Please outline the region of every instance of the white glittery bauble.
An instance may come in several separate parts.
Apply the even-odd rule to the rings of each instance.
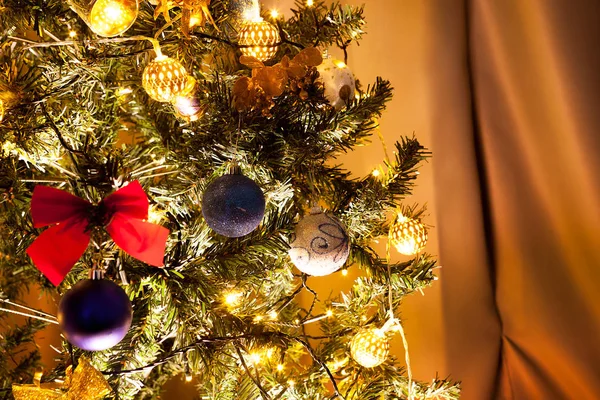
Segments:
[[[389,344],[385,335],[379,328],[368,328],[361,331],[355,335],[351,342],[350,347],[352,358],[358,363],[364,367],[369,368],[375,367],[385,362],[389,353]]]
[[[315,276],[323,276],[328,275],[336,271],[343,266],[347,259],[349,254],[349,242],[347,234],[342,224],[333,216],[323,213],[315,213],[305,217],[297,224],[294,236],[290,244],[289,254],[292,261],[299,270],[307,274]]]
[[[355,93],[355,80],[351,70],[341,61],[330,57],[324,59],[321,65],[317,66],[317,69],[320,75],[319,80],[324,86],[324,92],[325,96],[331,105],[338,110],[342,108],[346,105],[346,101],[348,97],[342,98],[340,94],[346,94],[353,98]]]

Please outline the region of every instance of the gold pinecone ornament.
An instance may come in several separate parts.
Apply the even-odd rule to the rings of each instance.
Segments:
[[[155,100],[161,102],[170,102],[174,100],[179,96],[184,95],[191,92],[190,85],[194,85],[194,80],[189,75],[184,66],[178,61],[172,58],[161,55],[147,65],[142,76],[142,85],[150,97]]]
[[[422,251],[426,244],[428,238],[427,229],[425,226],[419,219],[407,217],[401,214],[398,214],[397,218],[390,228],[389,239],[398,252],[405,255],[414,255]]]
[[[241,47],[241,51],[244,55],[254,57],[263,62],[269,60],[275,56],[277,52],[279,43],[281,39],[278,28],[270,22],[261,19],[257,20],[246,21],[239,32],[239,44]]]
[[[365,328],[355,335],[350,344],[351,356],[357,363],[366,368],[373,368],[380,365],[387,359],[389,352],[389,343],[382,329],[376,328]]]

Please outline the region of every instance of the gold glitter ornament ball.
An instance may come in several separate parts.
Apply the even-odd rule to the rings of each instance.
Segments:
[[[389,239],[398,252],[405,255],[414,255],[422,251],[426,244],[428,238],[427,229],[421,221],[413,218],[409,218],[399,214],[396,220],[390,228]]]
[[[247,56],[252,56],[263,62],[269,60],[274,57],[277,52],[280,40],[280,36],[277,27],[267,21],[261,20],[255,21],[246,21],[239,32],[239,45],[245,47],[241,47],[241,52]]]
[[[178,61],[172,58],[164,56],[158,56],[155,60],[148,64],[144,70],[142,77],[142,85],[150,97],[155,100],[161,102],[168,102],[172,101],[178,96],[186,94],[189,91],[190,79],[193,79],[188,74],[184,66]]]
[[[352,357],[357,363],[366,368],[373,368],[383,363],[387,359],[389,352],[389,344],[384,332],[380,329],[376,328],[366,328],[357,333],[352,340],[350,345],[351,355]]]
[[[107,37],[113,37],[124,33],[131,27],[137,18],[138,14],[138,4],[137,0],[97,0],[92,7],[89,18],[89,25],[93,32],[100,36]]]

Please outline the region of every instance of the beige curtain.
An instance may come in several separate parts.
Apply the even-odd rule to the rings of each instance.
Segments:
[[[448,371],[464,383],[463,399],[600,399],[600,138],[600,2],[593,0],[473,0],[429,2],[433,29],[429,57],[440,73],[431,76],[432,115],[435,119],[433,146],[435,154],[435,179],[441,260],[445,268],[442,283]]]

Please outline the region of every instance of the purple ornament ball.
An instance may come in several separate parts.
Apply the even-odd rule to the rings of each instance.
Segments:
[[[64,335],[71,344],[87,351],[98,351],[105,350],[119,343],[126,335],[131,325],[133,315],[131,302],[123,289],[112,281],[101,279],[88,279],[79,282],[70,289],[62,298],[59,305],[58,316],[59,324]]]

